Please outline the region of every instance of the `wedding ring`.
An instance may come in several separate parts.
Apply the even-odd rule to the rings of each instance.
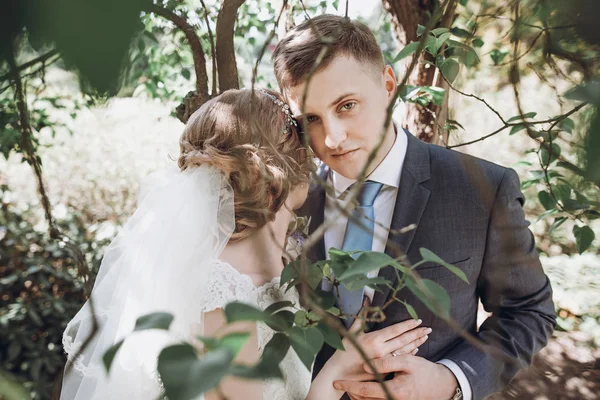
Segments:
[[[394,352],[396,351],[392,351],[391,354],[394,358],[395,357],[398,355]]]

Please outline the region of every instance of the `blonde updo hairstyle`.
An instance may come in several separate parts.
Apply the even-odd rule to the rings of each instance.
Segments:
[[[284,133],[286,124],[285,114],[275,102],[260,90],[255,90],[254,94],[248,89],[226,91],[207,102],[190,116],[180,140],[180,156],[178,162],[181,171],[192,166],[209,165],[216,167],[226,174],[234,191],[235,227],[231,240],[241,240],[274,219],[275,215],[285,202],[292,188],[299,184],[307,181],[310,171],[310,157],[296,129],[292,127],[289,133]],[[276,92],[264,90],[268,93],[283,101],[282,97]]]

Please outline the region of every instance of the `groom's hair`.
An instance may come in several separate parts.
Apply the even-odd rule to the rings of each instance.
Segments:
[[[328,46],[327,50],[318,65],[317,72],[327,67],[336,56],[341,55],[350,56],[363,63],[372,72],[378,76],[382,73],[384,66],[384,61],[381,49],[375,37],[370,29],[362,23],[340,16],[325,14],[308,20],[291,29],[277,45],[273,54],[273,59],[276,78],[282,91],[295,86],[307,80],[324,48]]]

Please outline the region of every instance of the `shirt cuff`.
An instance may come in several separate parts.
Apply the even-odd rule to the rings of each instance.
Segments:
[[[458,382],[458,384],[462,392],[463,400],[472,400],[472,391],[468,380],[465,374],[462,370],[454,361],[447,359],[443,359],[436,362],[445,366],[455,375]]]

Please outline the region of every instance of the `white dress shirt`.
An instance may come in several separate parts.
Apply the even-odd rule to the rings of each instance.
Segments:
[[[366,179],[384,184],[374,203],[374,214],[375,224],[372,251],[384,252],[386,245],[396,202],[403,164],[406,156],[408,140],[404,132],[400,131],[396,136],[393,146],[379,165]],[[328,256],[327,249],[334,247],[341,250],[348,221],[341,211],[347,207],[349,201],[346,190],[357,181],[347,178],[330,169],[327,182],[334,188],[334,194],[328,193],[325,200],[324,222],[328,227],[324,234],[324,245]],[[438,362],[451,370],[456,377],[463,394],[463,399],[471,400],[472,396],[471,388],[465,374],[456,363],[448,359],[443,359]],[[372,302],[374,292],[373,288],[365,287],[365,293]],[[377,276],[379,271],[375,270],[368,273],[369,277]],[[347,211],[352,213],[352,208]]]

